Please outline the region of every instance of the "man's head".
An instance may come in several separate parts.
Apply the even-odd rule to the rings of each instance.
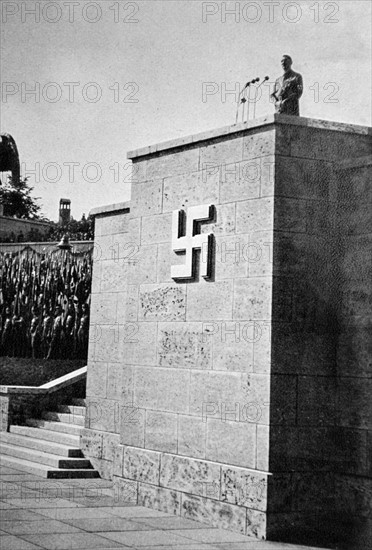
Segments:
[[[290,70],[292,65],[292,59],[288,54],[287,56],[286,54],[282,56],[281,63],[284,72],[286,72]]]

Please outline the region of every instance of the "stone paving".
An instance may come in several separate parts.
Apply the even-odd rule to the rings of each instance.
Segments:
[[[210,527],[206,525],[129,503],[124,503],[115,497],[110,482],[102,479],[62,480],[46,479],[7,467],[2,467],[0,477],[1,490],[0,511],[0,550],[34,550],[38,549],[57,550],[129,549],[148,550],[312,550],[314,547],[259,541],[228,531]]]

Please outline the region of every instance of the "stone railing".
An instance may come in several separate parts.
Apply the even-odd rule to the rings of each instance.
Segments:
[[[23,424],[27,418],[34,417],[38,417],[42,411],[58,403],[62,398],[75,397],[81,397],[81,392],[84,392],[87,369],[86,365],[81,368],[38,387],[32,386],[0,385],[0,431],[8,431],[10,424]],[[77,393],[77,383],[79,395]],[[81,386],[84,382],[84,388]]]

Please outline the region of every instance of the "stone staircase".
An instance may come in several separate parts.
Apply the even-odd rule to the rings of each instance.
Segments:
[[[73,400],[71,405],[60,405],[57,411],[49,411],[44,413],[41,419],[28,419],[25,425],[10,425],[9,432],[1,432],[0,457],[0,465],[7,466],[39,476],[47,478],[98,478],[99,474],[92,466],[89,460],[85,459],[80,449],[80,434],[85,422],[85,401],[81,400]]]

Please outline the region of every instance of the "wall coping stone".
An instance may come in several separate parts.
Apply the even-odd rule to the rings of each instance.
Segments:
[[[124,202],[107,205],[97,207],[92,209],[89,213],[90,216],[108,216],[113,214],[117,214],[121,213],[126,210],[130,211],[130,201],[126,201],[128,202]]]
[[[52,393],[77,382],[85,378],[87,373],[87,366],[84,366],[63,376],[58,378],[40,386],[27,386],[5,385],[0,385],[0,394],[43,394]]]
[[[200,142],[214,139],[228,135],[241,133],[251,129],[278,124],[301,126],[348,133],[367,135],[372,135],[372,127],[344,123],[317,119],[278,114],[269,115],[245,122],[231,125],[203,132],[140,148],[127,152],[127,159],[138,159],[136,158],[152,155],[165,151],[182,147]]]

